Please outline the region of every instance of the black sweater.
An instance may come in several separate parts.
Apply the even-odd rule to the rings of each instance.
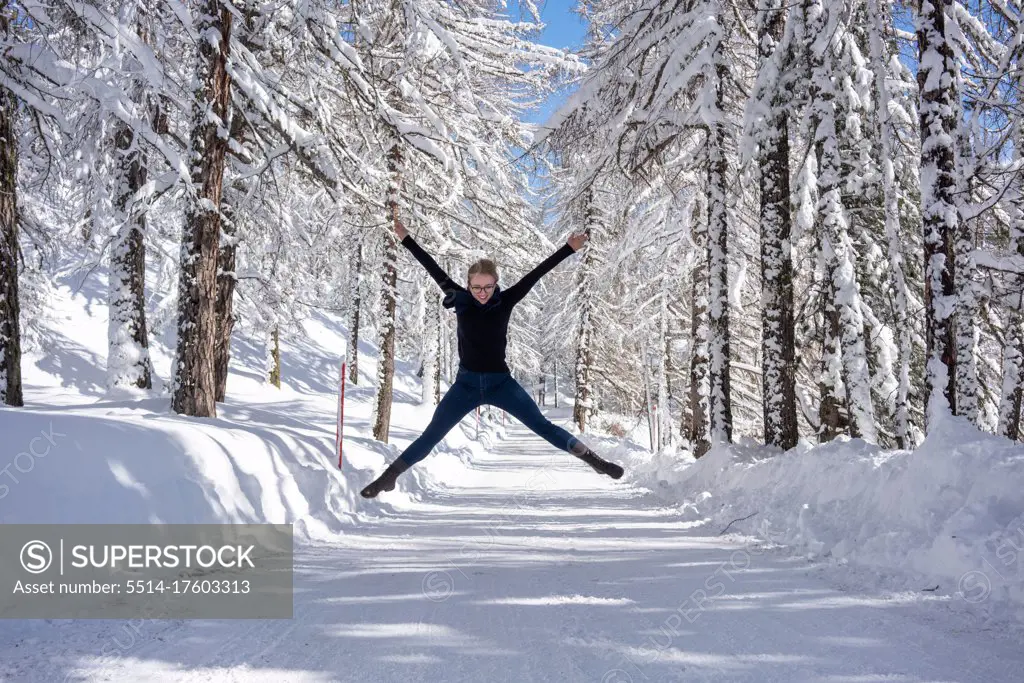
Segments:
[[[458,349],[461,365],[469,370],[479,372],[510,372],[505,361],[508,325],[512,309],[542,277],[574,252],[573,248],[567,243],[506,290],[496,286],[489,301],[482,304],[465,288],[455,283],[441,267],[414,240],[411,235],[407,235],[401,242],[424,267],[445,293],[444,308],[454,308],[457,316]]]

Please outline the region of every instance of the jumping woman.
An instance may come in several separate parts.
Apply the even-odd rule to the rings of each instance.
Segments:
[[[505,410],[552,445],[577,457],[599,473],[618,479],[624,474],[621,466],[603,459],[566,430],[549,421],[529,395],[512,376],[505,360],[508,325],[513,308],[543,276],[581,247],[589,238],[585,235],[572,235],[563,246],[507,290],[498,287],[498,273],[493,260],[481,259],[469,268],[466,288],[456,284],[434,260],[414,240],[394,212],[394,229],[399,240],[425,268],[444,293],[443,307],[455,310],[460,363],[455,381],[439,403],[427,428],[380,476],[361,491],[364,498],[376,497],[380,492],[394,490],[398,476],[425,457],[463,417],[480,405],[489,404]]]

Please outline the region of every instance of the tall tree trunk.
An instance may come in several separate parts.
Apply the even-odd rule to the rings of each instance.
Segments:
[[[198,9],[197,34],[203,38],[198,43],[197,87],[192,115],[190,155],[192,189],[187,194],[185,223],[182,239],[178,315],[178,338],[172,407],[179,414],[209,417],[216,417],[216,381],[214,369],[216,334],[217,267],[220,225],[220,209],[225,161],[228,139],[218,131],[226,129],[230,96],[230,82],[226,67],[230,42],[232,15],[218,0],[205,0]]]
[[[818,210],[822,250],[826,272],[832,276],[826,281],[825,291],[839,317],[839,346],[851,436],[877,442],[860,295],[854,260],[855,256],[849,233],[850,227],[842,196],[843,168],[838,142],[843,133],[844,112],[837,110],[835,89],[838,76],[834,67],[836,58],[831,43],[812,46],[812,83],[810,94],[816,144],[820,169],[818,183],[819,195]],[[819,35],[826,30],[825,14],[821,13],[811,25]],[[836,6],[829,6],[829,11],[837,11]]]
[[[222,220],[217,259],[217,271],[215,369],[216,392],[215,401],[221,402],[225,401],[233,329],[236,321],[233,309],[233,300],[237,282],[236,265],[238,244],[241,238],[241,226],[244,220],[241,208],[250,190],[252,180],[236,178],[227,186],[222,204]],[[233,109],[229,135],[236,145],[243,149],[247,145],[245,120],[241,112]]]
[[[270,356],[271,366],[268,375],[269,382],[279,389],[281,385],[282,370],[281,363],[279,331],[279,325],[274,325],[271,335],[271,343]]]
[[[229,189],[230,196],[224,199],[222,229],[219,242],[217,262],[216,322],[215,361],[214,366],[216,387],[215,400],[219,402],[225,401],[230,358],[231,341],[235,320],[233,309],[233,297],[237,282],[236,267],[237,246],[239,241],[239,223],[241,219],[238,206],[246,192],[245,184],[237,180],[232,183]]]
[[[900,233],[900,208],[895,169],[893,159],[896,153],[895,133],[890,108],[891,95],[888,83],[890,51],[886,46],[892,31],[892,19],[888,4],[877,0],[868,0],[867,7],[871,28],[868,32],[870,54],[877,100],[881,175],[885,221],[885,230],[888,252],[890,285],[893,298],[893,323],[898,339],[898,386],[894,413],[895,439],[898,448],[908,448],[913,446],[909,413],[910,377],[910,360],[912,349],[912,327],[908,314],[908,287],[904,270],[903,244]]]
[[[973,254],[975,246],[972,226],[974,222],[961,217],[953,234],[955,260],[953,274],[953,285],[957,298],[954,322],[954,334],[956,349],[955,376],[956,404],[954,414],[964,417],[980,427],[979,396],[981,389],[978,378],[976,352],[980,303],[975,290],[974,278],[976,269]],[[964,169],[960,169],[957,175],[957,185],[954,196],[957,204],[971,201],[973,189],[971,180],[965,177]],[[958,127],[957,144],[961,152],[961,158],[966,158],[970,153],[968,133],[958,116]],[[954,85],[954,96],[960,101],[958,85]]]
[[[358,371],[360,320],[363,258],[362,235],[358,235],[354,242],[349,263],[348,279],[349,327],[348,333],[347,355],[348,381],[354,385],[358,385],[359,376]]]
[[[710,389],[709,412],[709,435],[712,446],[730,443],[732,437],[730,316],[728,290],[728,239],[729,216],[728,203],[731,190],[728,185],[728,167],[723,105],[726,71],[721,46],[721,36],[717,36],[712,49],[715,117],[708,127],[708,265],[709,287],[709,385]]]
[[[378,346],[379,350],[376,393],[373,411],[373,435],[376,440],[387,443],[389,435],[392,401],[394,366],[395,326],[397,267],[397,240],[393,231],[389,229],[383,231],[383,251],[381,281],[380,308],[378,319],[379,329]],[[401,171],[402,154],[399,145],[396,141],[390,151],[388,158],[389,175],[392,179],[388,191],[388,205],[397,200],[399,193],[399,175]]]
[[[712,103],[704,124],[707,131],[707,213],[708,314],[709,440],[712,445],[728,444],[732,438],[730,317],[728,289],[729,205],[731,190],[728,185],[727,132],[725,126],[724,98],[728,69],[722,46],[725,38],[720,27],[709,39],[710,68],[707,73],[708,87],[712,94]]]
[[[437,393],[437,385],[439,377],[439,350],[440,298],[438,289],[430,282],[431,289],[424,291],[424,325],[422,337],[425,343],[422,350],[423,362],[423,375],[421,383],[421,405],[436,405],[439,400]]]
[[[1024,392],[1024,311],[1018,310],[1008,310],[1004,336],[1002,375],[1003,374],[1002,390],[999,411],[998,432],[1011,440],[1022,440],[1021,425],[1022,399]],[[1024,195],[1019,179],[1011,201],[1013,211],[1010,228],[1010,251],[1024,258]],[[1024,307],[1024,293],[1017,304]],[[1018,157],[1021,156],[1018,146]]]
[[[827,264],[824,267],[823,290],[821,297],[821,313],[823,324],[823,340],[821,366],[818,383],[819,387],[819,423],[818,438],[821,443],[830,441],[847,428],[848,424],[843,408],[844,387],[840,346],[840,326],[839,312],[835,304],[834,290],[831,285],[834,281],[831,266]]]
[[[819,300],[822,335],[821,364],[818,377],[819,400],[818,413],[818,441],[824,443],[832,440],[848,426],[847,417],[842,396],[845,392],[842,363],[840,314],[836,305],[834,259],[826,247],[824,223],[825,210],[836,210],[837,186],[819,188],[819,176],[825,153],[821,133],[823,110],[821,93],[823,86],[817,79],[832,77],[824,68],[824,60],[830,57],[830,50],[819,56],[814,53],[815,37],[820,34],[824,23],[822,4],[813,0],[804,0],[800,9],[802,50],[807,58],[805,65],[811,110],[809,125],[814,154],[808,154],[800,176],[801,192],[801,211],[810,213],[814,217],[809,223],[805,217],[804,231],[811,230],[815,240],[815,250],[821,274]],[[831,202],[822,201],[826,190],[832,194]]]
[[[558,408],[558,368],[557,357],[554,362],[553,383],[554,408]]]
[[[582,261],[577,273],[580,283],[580,319],[576,342],[575,389],[573,419],[580,431],[584,432],[594,414],[593,397],[593,389],[591,385],[591,373],[593,361],[593,296],[591,282],[593,263],[592,246],[587,246],[584,251]],[[592,188],[587,194],[585,207],[587,228],[592,236],[600,233],[603,225],[603,218]]]
[[[760,180],[761,272],[763,286],[762,327],[763,397],[764,439],[766,443],[787,450],[796,446],[798,437],[795,386],[795,339],[793,301],[793,274],[790,239],[792,230],[790,187],[788,117],[783,94],[778,87],[769,97],[770,109],[760,141]],[[761,62],[775,60],[782,64],[789,61],[775,54],[782,33],[785,13],[781,0],[769,0],[769,6],[758,13]]]
[[[659,439],[658,448],[662,449],[670,445],[672,440],[672,428],[669,394],[668,376],[669,372],[668,361],[668,296],[667,279],[663,277],[661,288],[661,299],[659,315],[659,343],[657,348],[658,368],[657,408],[658,431]]]
[[[706,200],[699,196],[695,201],[692,219],[693,255],[694,260],[691,272],[692,297],[691,308],[691,332],[692,346],[690,362],[689,422],[684,432],[692,445],[694,458],[699,458],[710,449],[708,431],[709,409],[709,394],[708,305],[708,241]]]
[[[433,316],[432,328],[431,333],[434,338],[434,345],[436,350],[435,359],[435,364],[432,370],[431,380],[433,396],[433,402],[435,406],[441,401],[441,372],[443,333],[443,325],[441,299],[440,293],[435,291],[433,295],[433,300],[432,304]]]
[[[954,195],[956,184],[956,170],[954,142],[961,105],[955,89],[957,73],[950,32],[947,28],[948,13],[952,11],[952,0],[921,0],[919,9],[918,44],[919,67],[917,76],[920,94],[919,114],[922,148],[921,184],[921,206],[925,264],[926,364],[926,430],[944,415],[956,412],[956,349],[953,318],[957,293],[954,286],[954,240],[960,220]]]
[[[1010,439],[1017,441],[1022,439],[1021,423],[1022,405],[1022,394],[1024,394],[1024,317],[1017,309],[1009,312],[1005,335],[1003,354],[1003,378],[998,427],[998,432]],[[1024,249],[1020,255],[1024,256]]]
[[[130,128],[122,125],[114,140],[118,158],[116,172],[114,204],[118,223],[117,234],[111,247],[107,374],[109,386],[132,386],[147,389],[152,387],[145,308],[145,246],[146,214],[144,209],[136,206],[136,194],[146,183],[146,166],[139,144]]]
[[[14,94],[0,86],[0,402],[10,406],[23,406],[21,367],[20,309],[18,285],[18,222],[17,193],[18,143],[17,126],[18,104]],[[0,15],[0,29],[9,38],[8,8],[4,6]]]
[[[147,389],[152,388],[152,372],[145,311],[146,235],[148,200],[137,196],[147,182],[147,158],[141,141],[127,124],[119,123],[114,138],[115,157],[113,202],[118,231],[111,246],[107,379],[110,386],[132,386]],[[134,73],[134,99],[143,104],[154,131],[165,133],[166,115],[157,96],[146,95],[141,73]],[[135,20],[138,32],[145,44],[151,44],[152,29],[147,12],[141,9]],[[141,66],[130,58],[125,66],[134,71],[141,70]]]

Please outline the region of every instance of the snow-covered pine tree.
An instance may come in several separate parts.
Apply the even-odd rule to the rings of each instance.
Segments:
[[[840,154],[840,140],[845,132],[847,112],[838,98],[837,88],[844,83],[838,63],[847,29],[845,5],[839,2],[825,3],[809,0],[803,4],[803,19],[810,42],[807,46],[807,56],[812,61],[808,98],[809,117],[818,163],[818,217],[821,253],[824,264],[824,291],[827,326],[827,351],[822,358],[826,368],[833,368],[834,359],[830,346],[837,343],[851,435],[876,443],[877,439],[864,334],[864,325],[848,214],[843,202],[843,160]]]
[[[423,366],[421,400],[422,405],[436,405],[440,400],[440,376],[439,367],[441,312],[441,302],[439,289],[431,281],[429,289],[425,291],[425,306],[424,325],[422,339],[422,350]]]
[[[238,277],[236,272],[238,247],[252,221],[255,189],[258,185],[254,170],[254,160],[250,149],[253,135],[251,128],[258,115],[253,110],[252,103],[234,88],[231,93],[228,158],[226,162],[221,211],[221,229],[218,244],[217,269],[215,357],[214,362],[216,402],[224,402],[226,395],[232,337],[237,317],[234,306]],[[268,13],[262,12],[252,0],[244,0],[240,4],[235,32],[239,44],[253,54],[258,54],[267,68],[281,67],[270,56],[270,51],[266,49],[266,26],[269,22]]]
[[[950,15],[954,4],[952,0],[920,0],[917,30],[919,69],[921,157],[921,211],[925,254],[925,300],[927,359],[925,375],[926,395],[926,430],[956,410],[956,341],[955,336],[956,294],[954,280],[955,257],[954,244],[959,226],[959,214],[954,194],[957,184],[955,138],[961,106],[956,88],[957,70],[951,39]]]
[[[795,386],[796,378],[792,251],[790,240],[792,229],[789,154],[789,130],[791,79],[783,76],[792,68],[789,42],[781,43],[787,10],[781,0],[771,0],[757,12],[760,65],[758,77],[751,101],[753,140],[757,145],[760,189],[760,233],[762,296],[762,335],[764,439],[766,443],[787,450],[796,446],[798,435]]]
[[[594,328],[595,306],[593,287],[595,264],[592,244],[588,243],[583,248],[584,253],[576,274],[579,312],[578,323],[575,338],[575,362],[574,369],[575,389],[573,415],[574,422],[580,431],[584,432],[595,412],[593,380],[593,369],[594,355],[593,348],[595,332]],[[606,224],[604,213],[593,188],[588,191],[582,201],[585,229],[590,236],[591,241],[601,239]]]
[[[29,222],[21,182],[27,168],[53,166],[56,139],[68,132],[68,125],[61,109],[55,103],[74,82],[74,71],[52,52],[53,35],[63,28],[29,14],[22,3],[0,0],[0,35],[3,57],[0,61],[0,404],[22,407],[24,400],[21,370],[22,348],[22,308],[19,260],[22,254],[19,238]]]
[[[901,195],[896,173],[899,144],[899,129],[912,121],[895,92],[901,69],[896,60],[896,74],[892,74],[894,57],[892,16],[889,4],[878,0],[867,0],[869,63],[872,73],[875,100],[877,153],[884,215],[885,244],[888,260],[888,276],[892,310],[891,324],[898,338],[897,347],[898,387],[893,403],[894,441],[897,448],[908,448],[914,444],[910,411],[912,335],[913,331],[909,315],[910,295],[904,264],[905,254],[900,221]]]
[[[971,3],[955,2],[947,26],[956,69],[955,89],[961,108],[956,131],[956,198],[959,217],[954,243],[954,289],[957,293],[955,327],[956,355],[955,391],[955,412],[984,429],[998,430],[1001,398],[998,389],[1004,374],[996,361],[1003,351],[1006,317],[983,293],[992,278],[982,278],[975,259],[976,251],[1005,246],[1009,224],[1006,197],[1013,195],[1014,167],[1007,162],[1015,157],[1020,120],[1018,91],[1021,47],[1021,8],[1019,3]]]
[[[152,387],[152,370],[149,356],[145,290],[147,215],[151,198],[145,195],[153,190],[147,183],[151,163],[149,146],[135,128],[147,125],[157,135],[167,134],[167,113],[163,108],[160,94],[150,91],[144,64],[127,45],[118,45],[121,53],[114,58],[119,61],[118,78],[123,79],[127,100],[138,110],[129,112],[128,120],[116,119],[112,138],[113,156],[110,162],[114,238],[110,245],[109,306],[107,378],[109,386]],[[118,13],[120,22],[131,27],[142,43],[150,48],[158,29],[153,10],[139,3],[131,2],[123,4]],[[100,116],[105,115],[100,104]]]
[[[955,158],[960,160],[957,169],[954,199],[957,203],[958,216],[953,234],[953,288],[956,293],[955,312],[952,319],[956,355],[954,385],[955,397],[954,414],[964,417],[976,425],[980,425],[979,400],[982,389],[978,377],[977,348],[979,329],[978,321],[981,307],[975,288],[976,269],[973,254],[975,246],[974,232],[979,222],[976,216],[965,215],[964,206],[973,197],[979,174],[972,171],[984,162],[980,159],[973,159],[971,151],[971,121],[959,115],[956,119],[955,144]],[[960,68],[955,68],[953,91],[963,112],[963,79]],[[947,17],[947,30],[956,35],[960,30],[955,12]],[[952,43],[954,64],[960,64],[957,46]],[[972,119],[977,115],[976,111],[968,119]]]
[[[378,335],[378,354],[376,391],[373,410],[373,434],[375,439],[387,443],[389,434],[392,399],[392,386],[394,371],[395,332],[397,292],[397,275],[398,241],[386,218],[386,228],[380,232],[380,252],[381,256],[378,307],[376,318]],[[397,207],[403,160],[400,142],[395,139],[389,150],[388,159],[389,175],[393,179],[389,185],[387,205]]]
[[[709,347],[709,437],[712,445],[728,443],[732,440],[731,345],[729,286],[729,235],[731,194],[727,142],[729,123],[726,119],[725,92],[729,75],[728,60],[724,46],[726,38],[724,20],[727,14],[723,6],[713,2],[708,4],[706,10],[712,20],[708,22],[705,53],[708,60],[701,68],[706,90],[701,96],[702,104],[699,109],[706,132],[708,157],[707,174],[708,209]]]
[[[1021,429],[1022,395],[1024,395],[1024,286],[1018,300],[1018,307],[1008,307],[1004,332],[1002,368],[1002,387],[999,409],[998,432],[1010,439],[1019,440],[1024,436]],[[1024,190],[1019,176],[1010,195],[1010,228],[1009,253],[1019,255],[1024,262]],[[1018,147],[1018,162],[1021,157]]]
[[[690,274],[691,292],[691,356],[690,360],[688,406],[689,424],[685,432],[693,450],[694,457],[700,457],[708,451],[711,445],[708,432],[709,396],[710,391],[709,382],[708,318],[707,239],[707,200],[705,194],[698,190],[695,194],[690,221],[690,231],[693,253],[693,263]]]
[[[670,324],[669,301],[670,272],[662,275],[659,292],[658,333],[656,350],[658,360],[656,380],[657,393],[656,397],[658,429],[659,440],[657,446],[659,450],[669,447],[674,443],[672,430],[673,426],[671,410],[669,368],[670,364],[669,351],[669,328]]]
[[[710,387],[707,434],[712,442],[729,442],[732,433],[729,274],[729,236],[734,200],[730,160],[735,154],[732,84],[741,80],[734,71],[740,61],[736,56],[736,13],[716,0],[691,0],[672,3],[589,3],[600,25],[592,51],[594,64],[578,90],[556,116],[553,134],[548,136],[554,145],[566,148],[585,140],[590,163],[579,171],[582,186],[599,173],[610,174],[612,167],[636,183],[656,183],[664,176],[662,166],[675,169],[683,166],[680,150],[696,151],[695,138],[701,138],[704,150],[701,182],[707,195],[708,259],[708,372]]]
[[[840,79],[837,102],[846,119],[840,143],[842,165],[844,202],[849,220],[849,232],[864,330],[864,341],[874,419],[876,424],[876,437],[883,446],[893,442],[895,405],[893,399],[897,392],[895,332],[890,323],[888,283],[885,273],[884,195],[879,170],[880,147],[872,70],[868,66],[870,33],[866,2],[856,2],[848,29],[839,44]]]
[[[221,231],[218,245],[217,272],[215,356],[214,365],[216,390],[215,397],[217,402],[225,401],[230,357],[232,335],[236,320],[234,308],[234,296],[238,280],[236,271],[238,245],[244,233],[251,200],[250,196],[255,185],[254,179],[245,176],[246,168],[232,168],[234,159],[229,159],[221,207]],[[246,155],[246,121],[243,113],[235,109],[232,113],[229,132],[233,150],[232,156]]]

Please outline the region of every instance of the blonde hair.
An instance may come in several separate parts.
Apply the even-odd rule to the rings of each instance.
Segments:
[[[470,266],[467,276],[467,282],[468,284],[473,275],[481,274],[482,275],[490,275],[494,277],[496,282],[497,282],[499,278],[497,268],[495,262],[490,259],[480,259]]]

